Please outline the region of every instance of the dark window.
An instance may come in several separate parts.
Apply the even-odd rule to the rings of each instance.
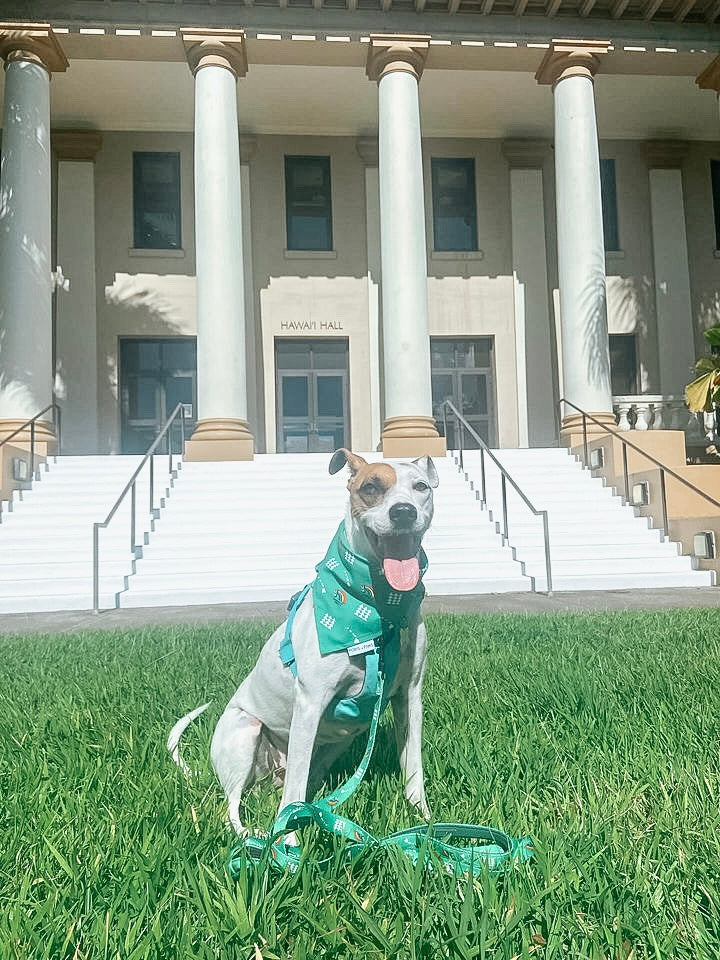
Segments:
[[[134,152],[133,157],[134,235],[134,247],[142,249],[176,249],[181,247],[180,153]]]
[[[720,160],[710,160],[711,170],[711,176],[714,218],[715,228],[715,248],[720,250]]]
[[[477,220],[474,159],[470,158],[431,158],[434,250],[439,251],[477,251]]]
[[[636,346],[636,337],[632,334],[609,334],[609,340],[611,375],[611,390],[613,396],[634,396],[638,392]]]
[[[333,250],[330,158],[318,156],[285,156],[285,165],[287,247],[291,250]]]
[[[605,251],[618,251],[620,248],[619,241],[615,159],[600,159],[601,194],[604,242]]]

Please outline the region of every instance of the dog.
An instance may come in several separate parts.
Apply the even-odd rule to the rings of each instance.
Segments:
[[[228,800],[228,822],[239,836],[248,835],[240,814],[242,797],[258,779],[272,775],[274,785],[283,787],[280,809],[307,796],[310,782],[318,785],[355,736],[369,727],[369,715],[352,700],[363,690],[370,653],[380,648],[387,688],[383,699],[392,703],[398,756],[407,800],[428,819],[421,750],[422,724],[421,696],[427,639],[420,611],[424,554],[420,545],[433,517],[433,492],[439,481],[430,456],[407,462],[370,463],[344,447],[333,454],[328,468],[331,475],[349,466],[349,498],[344,519],[324,561],[317,565],[318,577],[292,603],[290,617],[267,640],[252,671],[235,692],[216,725],[211,744],[211,761]],[[175,761],[188,773],[179,751],[180,738],[188,725],[210,705],[205,703],[176,722],[166,744]],[[392,640],[372,638],[382,620]],[[386,627],[393,609],[405,610],[399,623]],[[361,567],[360,585],[351,581]],[[391,646],[395,664],[390,668]]]

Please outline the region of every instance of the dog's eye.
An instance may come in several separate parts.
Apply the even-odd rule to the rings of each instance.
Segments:
[[[413,484],[415,490],[419,492],[424,492],[429,490],[429,485],[425,481],[419,480]]]
[[[360,493],[365,497],[372,497],[377,496],[380,491],[377,485],[373,482],[366,482],[360,489]]]

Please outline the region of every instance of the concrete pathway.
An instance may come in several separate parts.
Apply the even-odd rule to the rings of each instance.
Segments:
[[[424,602],[425,613],[483,613],[504,612],[531,614],[594,611],[681,609],[705,607],[720,608],[720,587],[646,590],[626,590],[587,592],[559,592],[550,597],[526,592],[464,596],[429,597]],[[0,615],[0,635],[19,634],[31,632],[65,634],[86,630],[130,630],[150,626],[165,626],[188,624],[201,626],[233,620],[267,620],[279,623],[285,617],[285,603],[264,602],[205,606],[152,607],[108,610],[96,615],[86,610]]]

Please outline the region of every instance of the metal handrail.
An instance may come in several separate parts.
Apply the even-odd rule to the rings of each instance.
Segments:
[[[534,515],[542,518],[544,543],[547,594],[552,595],[552,579],[548,511],[536,508],[485,442],[462,415],[450,400],[446,399],[441,403],[443,418],[444,433],[447,438],[447,409],[451,411],[460,425],[459,436],[459,450],[460,467],[464,472],[463,439],[463,430],[467,430],[469,435],[479,444],[481,464],[482,506],[487,507],[485,453],[489,456],[501,473],[502,509],[503,513],[503,537],[505,542],[509,541],[507,499],[507,483],[509,482],[522,501]]]
[[[173,465],[172,438],[169,432],[173,424],[179,417],[181,426],[181,442],[178,456],[182,457],[185,438],[185,409],[183,403],[178,403],[170,417],[144,455],[142,460],[128,481],[104,520],[93,524],[93,613],[99,613],[99,530],[107,528],[128,492],[131,492],[130,535],[130,551],[133,556],[137,548],[136,541],[136,481],[145,465],[149,460],[149,516],[155,519],[154,494],[154,463],[152,457],[163,438],[168,434],[168,473],[172,475]]]
[[[565,404],[582,415],[583,433],[583,460],[585,468],[589,468],[587,425],[588,420],[599,426],[607,433],[620,440],[623,445],[623,468],[625,488],[625,501],[630,504],[629,478],[627,448],[629,447],[642,455],[660,470],[660,482],[663,523],[662,532],[664,536],[668,534],[668,523],[665,474],[669,475],[720,510],[720,502],[680,475],[637,445],[628,440],[618,431],[614,430],[601,421],[577,406],[565,398],[561,398],[557,405]]]
[[[50,410],[53,410],[53,430],[56,436],[58,447],[58,451],[61,447],[61,410],[57,403],[53,401],[32,418],[27,421],[17,428],[10,434],[0,439],[0,447],[7,443],[28,427],[30,427],[30,475],[34,475],[35,457],[35,425],[37,420]]]
[[[53,401],[32,418],[25,422],[11,433],[0,440],[0,447],[9,442],[28,427],[30,427],[30,467],[29,474],[31,481],[35,476],[35,464],[36,422],[49,410],[53,411],[52,423],[57,443],[57,452],[61,450],[61,410],[57,403]],[[2,502],[0,498],[0,522],[2,522]]]

